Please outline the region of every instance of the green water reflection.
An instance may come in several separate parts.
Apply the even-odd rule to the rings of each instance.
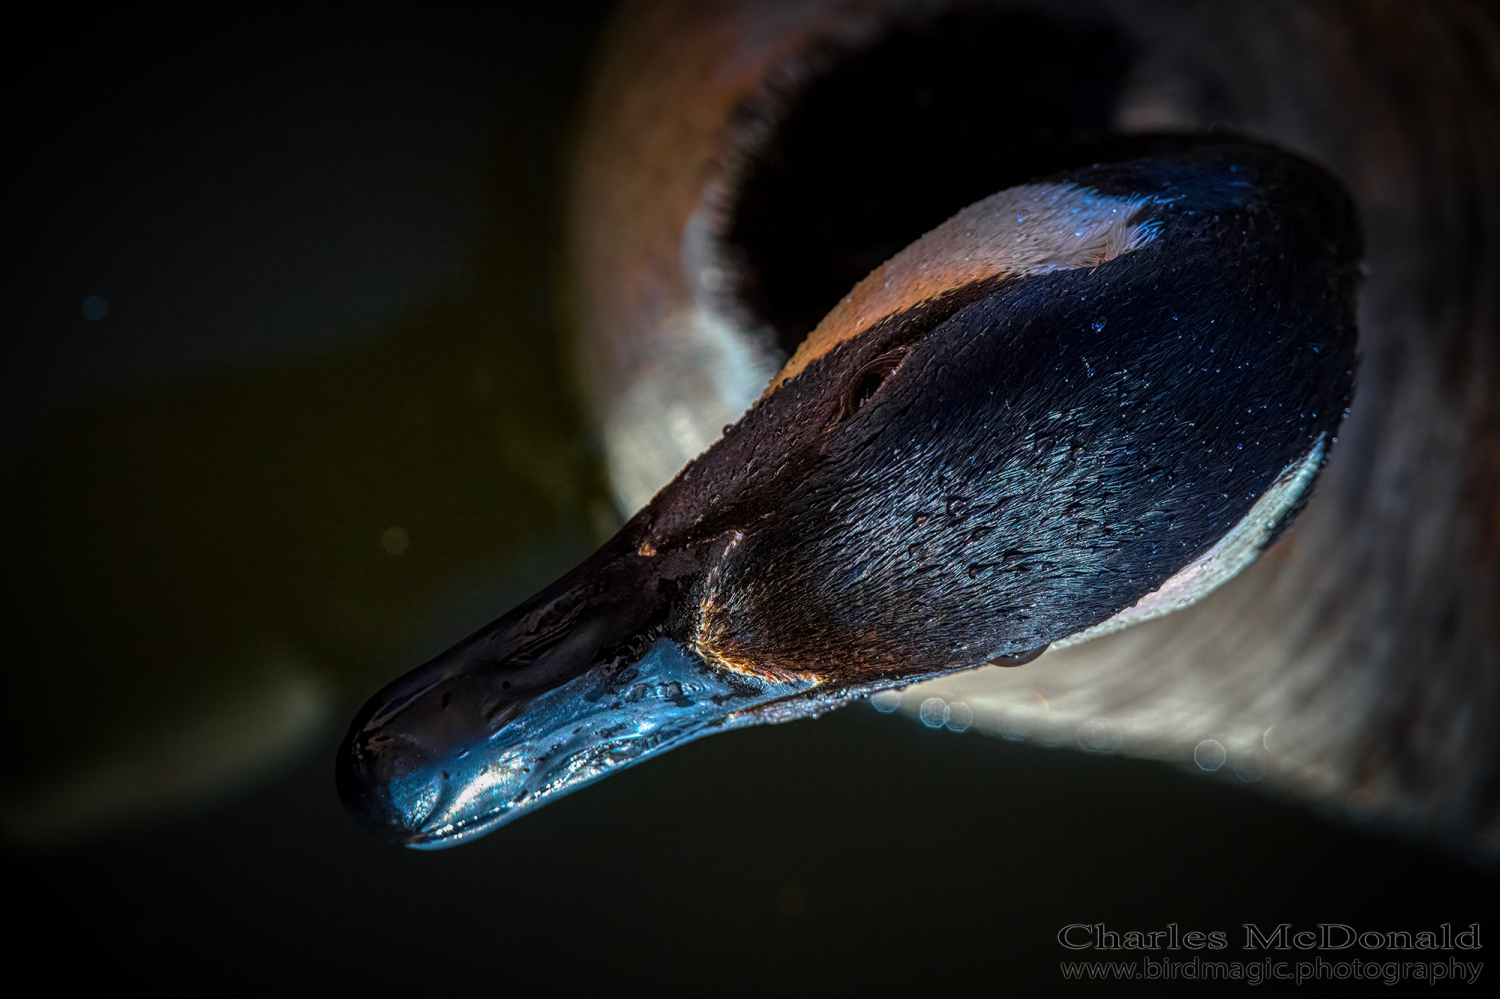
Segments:
[[[66,836],[233,787],[292,752],[318,727],[341,725],[348,709],[392,676],[506,606],[449,608],[467,588],[525,596],[505,582],[567,566],[613,526],[599,461],[589,442],[553,318],[556,198],[502,162],[491,178],[491,223],[463,286],[433,298],[385,331],[339,353],[291,365],[225,375],[148,394],[97,401],[63,415],[10,459],[0,495],[9,624],[2,640],[16,725],[3,781],[5,830],[14,839]]]

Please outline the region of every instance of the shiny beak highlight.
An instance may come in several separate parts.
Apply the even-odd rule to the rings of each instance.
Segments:
[[[533,650],[538,612],[522,607],[476,637],[381,691],[360,712],[340,749],[336,770],[339,793],[352,816],[381,837],[418,849],[441,849],[476,838],[540,805],[644,759],[715,732],[803,714],[799,696],[817,686],[816,680],[769,681],[713,666],[672,638],[637,634],[626,646],[644,649],[636,655],[601,655],[598,631],[587,618],[538,654]],[[490,659],[485,650],[508,647],[511,655]]]

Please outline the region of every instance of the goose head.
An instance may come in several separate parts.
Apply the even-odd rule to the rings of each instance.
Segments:
[[[1354,292],[1361,249],[1354,209],[1340,186],[1313,164],[1266,146],[1219,139],[1180,139],[1113,146],[1088,166],[1035,179],[978,201],[908,246],[862,280],[800,344],[758,401],[583,564],[508,614],[373,696],[355,718],[336,761],[339,792],[352,815],[382,837],[424,850],[463,843],[607,774],[716,731],[816,715],[880,690],[993,663],[1019,664],[1052,644],[1073,641],[1189,604],[1248,563],[1279,534],[1305,501],[1351,398],[1355,361]]]

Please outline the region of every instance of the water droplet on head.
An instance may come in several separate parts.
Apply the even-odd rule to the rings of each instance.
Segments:
[[[1094,318],[1091,324],[1093,330],[1097,332],[1105,328],[1107,322],[1107,318],[1103,316],[1099,316]]]

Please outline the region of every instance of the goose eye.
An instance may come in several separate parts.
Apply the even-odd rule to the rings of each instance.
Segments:
[[[862,367],[851,382],[842,413],[842,418],[847,418],[859,410],[900,366],[907,352],[905,347],[890,350],[881,354]]]

